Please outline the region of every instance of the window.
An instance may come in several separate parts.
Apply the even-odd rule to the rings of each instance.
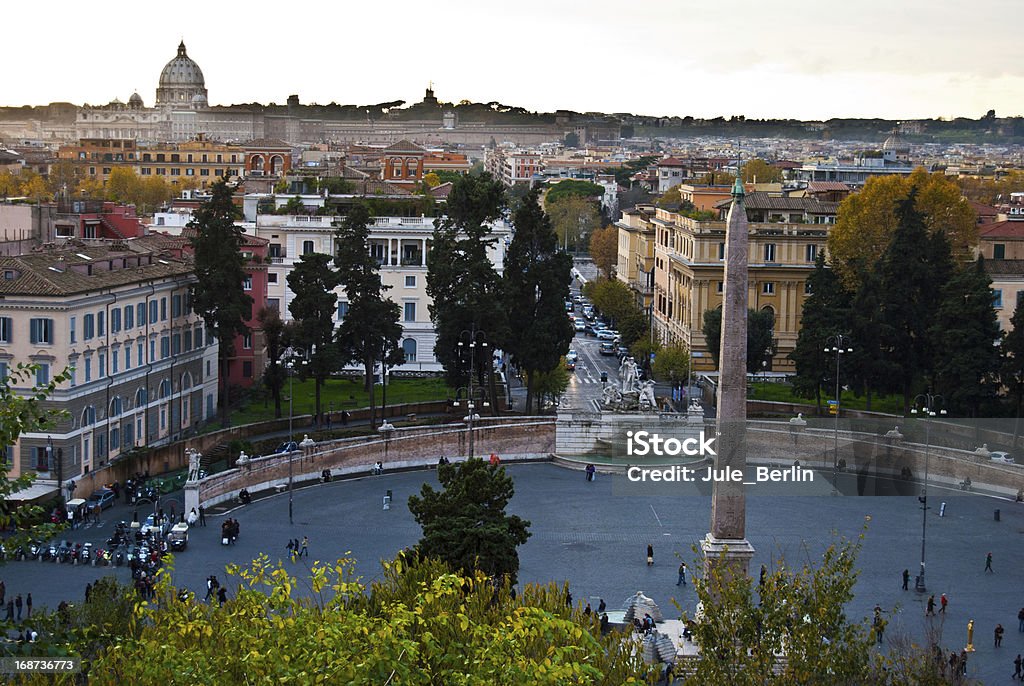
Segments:
[[[75,366],[71,366],[68,368],[69,376],[69,385],[74,388],[77,384],[77,370]]]
[[[194,330],[194,346],[197,350],[203,346],[203,334],[201,326],[197,326]]]
[[[251,291],[253,282],[251,275],[246,275],[243,279],[243,290],[247,291]]]
[[[718,260],[724,260],[725,256],[725,243],[721,241],[718,245]]]
[[[45,363],[38,365],[36,373],[36,386],[44,386],[50,383],[50,365]]]
[[[762,286],[762,293],[765,295],[773,295],[775,292],[775,286],[774,282],[764,282]]]
[[[409,338],[411,339],[404,339],[402,343],[402,348],[406,363],[416,362],[417,345],[416,340]]]
[[[138,303],[136,307],[136,318],[140,327],[145,326],[146,322],[146,308],[145,303]]]
[[[283,256],[282,254],[281,245],[276,243],[270,243],[269,246],[269,256],[272,258],[279,258]]]
[[[101,378],[106,376],[106,356],[105,352],[98,352],[98,377]]]
[[[131,347],[129,343],[124,349],[124,366],[126,371],[131,369]]]
[[[34,318],[30,320],[30,342],[33,344],[53,344],[53,320],[44,318]]]
[[[805,261],[810,262],[815,262],[817,257],[817,245],[812,244],[808,244],[805,249]]]
[[[416,319],[416,302],[408,302],[404,304],[404,321],[410,322],[414,322]]]
[[[134,327],[134,311],[133,306],[129,305],[124,307],[124,327],[126,330],[130,329]]]
[[[121,311],[118,307],[111,310],[110,325],[112,334],[120,332],[121,328]]]
[[[89,340],[94,337],[95,333],[94,323],[95,319],[93,314],[86,314],[83,318],[83,340]]]
[[[102,310],[97,313],[96,326],[97,336],[104,336],[106,333],[106,324],[105,311]]]
[[[160,337],[160,359],[166,359],[170,354],[170,338],[165,335]]]
[[[349,302],[338,302],[338,321],[343,321],[347,315],[349,308]]]
[[[167,298],[163,296],[160,300],[160,321],[167,321]]]
[[[150,364],[156,360],[156,343],[155,338],[149,340],[149,358]]]
[[[242,348],[246,350],[252,350],[252,338],[251,334],[244,334],[242,341]]]
[[[12,319],[9,317],[0,317],[0,343],[12,343]]]
[[[91,356],[87,356],[84,360],[84,364],[85,382],[87,383],[91,382],[92,378],[92,360]]]
[[[308,241],[303,241],[303,254],[310,254],[314,253],[314,241],[310,240],[306,240]]]
[[[118,427],[113,427],[110,432],[110,447],[112,451],[120,449],[120,431]]]
[[[1005,244],[993,244],[993,259],[1005,259]]]
[[[158,319],[158,304],[156,300],[149,301],[149,323],[153,324],[157,323]]]
[[[724,283],[720,281],[718,282],[717,283],[717,293],[723,293],[724,291]]]
[[[76,317],[72,315],[69,319],[69,343],[74,344],[76,343]]]
[[[182,316],[182,297],[179,293],[172,296],[171,302],[172,314],[171,316],[175,318]]]
[[[993,307],[996,309],[1002,309],[1002,289],[993,289]]]
[[[810,295],[813,293],[810,281],[806,281],[804,285],[804,291],[805,295]]]
[[[278,274],[275,272],[269,272],[268,275],[268,283],[277,284],[278,282]]]
[[[253,362],[247,360],[243,362],[243,368],[242,372],[244,378],[252,378],[253,374]]]
[[[191,352],[193,345],[193,339],[191,331],[186,329],[183,334],[183,344],[185,352]]]
[[[112,400],[110,406],[110,417],[116,417],[120,416],[123,412],[123,408],[124,406],[122,398],[119,396],[115,396]]]
[[[776,244],[769,243],[764,245],[764,262],[774,262],[776,259]]]
[[[266,302],[268,308],[280,311],[280,298],[268,298]]]
[[[111,373],[116,375],[119,371],[119,356],[116,350],[111,352]]]
[[[144,353],[144,343],[140,341],[137,344],[136,353],[137,351],[137,364],[140,365],[145,364]]]
[[[0,382],[6,380],[8,375],[8,363],[6,362],[0,361]]]
[[[416,288],[416,275],[407,275],[405,278],[405,288]]]
[[[175,333],[171,338],[171,355],[181,355],[181,333]]]

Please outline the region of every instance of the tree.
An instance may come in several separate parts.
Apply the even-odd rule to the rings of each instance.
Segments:
[[[616,279],[602,279],[588,283],[585,293],[598,310],[612,319],[614,325],[621,320],[625,319],[636,313],[643,314],[636,305],[629,287]]]
[[[359,203],[353,207],[336,232],[336,250],[335,265],[338,270],[338,280],[345,290],[348,301],[348,311],[336,336],[343,358],[361,363],[364,369],[364,384],[369,393],[372,425],[375,408],[373,376],[376,365],[395,366],[405,360],[400,345],[402,327],[399,321],[401,314],[400,307],[384,294],[388,288],[382,284],[376,261],[371,254],[369,246],[369,225],[372,219],[366,204]]]
[[[175,194],[173,187],[167,183],[163,176],[154,175],[145,177],[138,185],[138,194],[134,200],[143,214],[151,214],[173,198]]]
[[[441,185],[441,180],[437,173],[433,172],[429,172],[423,177],[423,181],[431,188]]]
[[[14,446],[21,434],[45,431],[55,426],[58,420],[64,417],[65,413],[48,406],[47,400],[56,390],[59,385],[70,379],[70,372],[66,369],[54,377],[45,385],[34,384],[38,366],[19,363],[8,368],[7,375],[0,378],[0,447]],[[15,531],[13,537],[5,539],[4,543],[10,550],[30,540],[47,540],[55,536],[61,527],[51,524],[34,524],[44,516],[44,507],[37,505],[15,505],[8,497],[31,486],[35,479],[35,473],[26,472],[13,479],[8,478],[8,466],[6,460],[0,460],[0,531]]]
[[[781,183],[783,179],[781,170],[770,165],[760,158],[753,158],[743,163],[742,168],[741,175],[743,183]]]
[[[604,186],[587,181],[571,179],[567,179],[558,182],[549,187],[544,200],[545,204],[555,203],[569,196],[574,196],[587,199],[598,198],[604,195],[605,191]]]
[[[69,159],[63,159],[50,166],[47,179],[48,188],[51,194],[65,194],[73,197],[82,178],[82,168]]]
[[[629,347],[639,340],[650,337],[651,326],[650,316],[634,305],[634,308],[626,314],[618,319],[616,323],[620,337],[621,345]]]
[[[319,253],[303,254],[287,277],[288,286],[294,295],[288,309],[296,323],[296,332],[300,346],[305,349],[308,363],[308,371],[315,380],[315,412],[318,417],[322,410],[321,401],[322,387],[335,367],[337,360],[337,348],[334,344],[334,320],[337,309],[337,295],[334,290],[338,283],[338,276],[332,267],[330,255]]]
[[[966,258],[977,241],[976,215],[968,203],[963,199],[955,182],[940,174],[930,174],[919,168],[909,178],[870,176],[862,191],[847,198],[841,203],[834,228],[829,232],[828,249],[833,265],[847,289],[855,291],[863,278],[863,270],[872,268],[882,256],[892,241],[898,225],[898,205],[909,198],[914,198],[914,208],[919,214],[928,233],[944,232],[951,245],[952,254],[958,259]]]
[[[752,374],[762,371],[762,363],[770,359],[774,354],[776,345],[773,336],[774,317],[770,310],[757,311],[751,308],[748,312],[747,333],[747,373]],[[721,332],[721,306],[704,312],[702,330],[710,353],[717,369],[719,363]]]
[[[507,515],[505,510],[514,493],[514,482],[500,465],[491,465],[481,459],[473,458],[461,463],[438,465],[438,479],[443,490],[437,491],[429,484],[423,484],[419,496],[410,496],[408,506],[416,521],[423,528],[423,536],[417,545],[417,551],[420,555],[439,559],[462,573],[471,575],[478,570],[490,577],[509,580],[515,583],[519,567],[517,547],[529,539],[529,522],[515,515]]]
[[[613,278],[618,260],[618,229],[613,224],[604,228],[596,230],[590,235],[589,252],[599,270],[609,279]]]
[[[266,347],[266,359],[270,361],[263,372],[262,381],[273,397],[275,409],[275,418],[281,418],[282,414],[281,401],[281,394],[286,378],[285,370],[280,364],[276,364],[285,348],[283,344],[284,323],[277,308],[264,306],[257,314],[257,319],[260,325]]]
[[[1014,416],[1017,420],[1014,426],[1014,449],[1017,448],[1019,433],[1019,421],[1024,400],[1024,304],[1024,299],[1018,299],[1010,323],[1010,330],[1005,336],[1001,349],[1003,359],[1000,369],[1000,382],[1007,387],[1013,395],[1015,406]]]
[[[515,232],[506,256],[503,283],[504,308],[514,325],[507,328],[508,335],[502,347],[512,355],[514,364],[527,373],[526,414],[530,413],[535,390],[535,377],[564,367],[562,360],[574,335],[574,330],[565,312],[564,303],[569,295],[572,261],[568,254],[558,252],[557,238],[546,215],[538,203],[539,191],[535,188],[526,196],[513,217]]]
[[[685,346],[678,344],[673,344],[661,347],[656,353],[652,367],[652,372],[656,380],[675,386],[687,381],[691,363],[689,351]]]
[[[188,226],[191,232],[190,241],[195,257],[195,270],[197,281],[191,287],[193,308],[203,319],[207,329],[219,342],[218,356],[220,369],[222,424],[228,426],[228,391],[229,363],[234,354],[234,338],[250,331],[245,323],[252,315],[252,298],[244,291],[243,284],[246,277],[242,252],[244,241],[242,228],[233,223],[238,211],[232,201],[232,191],[224,180],[220,179],[211,186],[211,198],[200,205]]]
[[[657,199],[657,206],[668,209],[679,207],[682,202],[679,184],[670,188]]]
[[[22,181],[20,189],[21,194],[33,201],[39,203],[52,200],[54,196],[49,189],[46,182],[39,174],[32,172],[23,172],[22,176],[26,179]]]
[[[508,316],[503,307],[502,282],[487,253],[496,239],[487,237],[490,232],[489,224],[500,217],[504,208],[504,188],[487,173],[463,176],[455,182],[447,200],[447,215],[435,221],[427,272],[427,293],[431,298],[430,313],[437,332],[435,356],[444,367],[448,384],[453,387],[465,386],[471,373],[475,374],[480,385],[489,384],[492,401],[497,396],[490,353],[473,356],[475,369],[470,370],[470,359],[459,352],[459,343],[470,331],[484,332],[491,350],[497,342],[507,340]],[[497,402],[490,404],[497,411]]]
[[[20,193],[20,183],[17,176],[9,171],[0,173],[0,197],[5,199],[12,196],[18,196]]]
[[[588,198],[575,195],[567,195],[555,201],[545,200],[545,209],[556,231],[560,244],[567,250],[571,245],[575,251],[580,242],[595,228],[600,225],[600,217],[595,202]]]
[[[140,193],[140,180],[133,168],[126,166],[116,166],[110,172],[105,185],[107,199],[119,203],[137,203]]]
[[[694,642],[703,648],[693,664],[692,683],[749,686],[817,683],[825,674],[829,684],[885,683],[874,678],[873,639],[864,622],[851,622],[846,615],[845,606],[853,597],[853,589],[858,577],[854,566],[861,544],[844,541],[828,548],[822,555],[816,567],[788,568],[783,560],[773,561],[774,572],[766,575],[756,594],[750,576],[719,571],[694,579],[694,589],[704,609],[703,620],[694,623]],[[777,658],[781,653],[786,657],[781,662]],[[715,570],[727,569],[723,563]]]
[[[579,145],[579,139],[578,135],[574,132],[570,132],[565,135],[563,142],[564,147],[569,148],[577,148]]]
[[[830,363],[831,357],[823,351],[828,345],[829,338],[837,334],[849,332],[850,303],[851,295],[842,286],[835,272],[826,266],[823,253],[817,253],[814,272],[806,278],[810,294],[805,300],[803,305],[800,330],[795,348],[788,357],[796,363],[796,374],[793,379],[793,392],[799,397],[814,398],[819,415],[821,411],[822,384],[826,382],[833,367]]]
[[[571,379],[571,375],[565,365],[564,357],[554,368],[548,371],[535,373],[534,388],[536,396],[536,401],[539,412],[543,412],[549,399],[554,405],[565,392]]]
[[[1001,342],[1002,336],[994,307],[991,281],[984,269],[983,260],[979,258],[975,263],[967,265],[957,271],[944,287],[940,304],[935,314],[930,335],[934,343],[934,387],[942,396],[950,413],[978,417],[981,406],[995,399],[998,388],[998,373],[1001,355],[997,343]]]

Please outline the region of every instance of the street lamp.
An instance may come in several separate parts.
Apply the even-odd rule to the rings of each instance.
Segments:
[[[474,455],[474,443],[473,422],[479,419],[480,415],[476,413],[477,404],[479,401],[480,407],[487,408],[490,404],[486,397],[485,389],[482,388],[462,387],[457,390],[453,406],[458,407],[465,391],[466,403],[468,414],[462,419],[467,423],[469,440],[468,444],[469,459],[473,459]],[[474,389],[476,394],[474,397]]]
[[[303,350],[291,347],[287,347],[282,353],[280,357],[275,363],[284,367],[289,377],[289,422],[287,454],[288,458],[288,499],[289,523],[293,525],[293,466],[292,462],[293,452],[290,448],[293,441],[293,384],[295,371],[298,366],[307,364]]]
[[[922,516],[922,527],[920,572],[915,581],[915,591],[921,593],[926,592],[925,578],[926,556],[927,502],[927,490],[929,470],[930,450],[930,431],[931,421],[925,421],[926,433],[925,470],[921,496],[918,499],[921,504]],[[918,405],[922,405],[921,412],[925,418],[933,418],[937,415],[946,415],[946,409],[936,410],[937,406],[944,404],[944,400],[941,395],[936,395],[925,393],[915,397],[911,413],[915,415],[919,414]]]
[[[840,380],[840,361],[842,353],[853,353],[850,338],[841,334],[836,334],[828,339],[829,346],[824,347],[824,352],[835,354],[836,365],[835,402],[834,440],[833,487],[832,495],[838,495],[837,478],[839,466],[838,427],[840,408],[841,387]]]

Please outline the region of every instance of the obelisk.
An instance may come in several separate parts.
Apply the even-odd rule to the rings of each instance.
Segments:
[[[724,280],[719,361],[719,384],[717,392],[717,427],[715,467],[718,476],[734,477],[746,468],[746,411],[748,284],[748,224],[744,201],[744,189],[737,170],[737,178],[732,191],[732,202],[727,219]],[[711,529],[702,543],[705,560],[706,579],[714,579],[717,573],[723,582],[728,575],[747,574],[754,550],[745,537],[745,488],[742,477],[738,480],[715,481],[712,498]]]

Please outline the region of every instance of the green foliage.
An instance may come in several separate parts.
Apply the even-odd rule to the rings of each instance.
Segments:
[[[337,365],[338,351],[334,343],[334,319],[337,308],[337,295],[333,290],[338,284],[338,276],[331,266],[331,256],[319,253],[303,254],[287,277],[288,285],[294,295],[288,307],[296,324],[296,342],[307,352],[308,372],[317,380],[316,389],[317,393],[315,413],[322,412],[320,392],[324,382]]]
[[[751,308],[748,312],[747,331],[747,374],[753,374],[763,371],[762,363],[773,356],[776,348],[773,336],[774,315],[768,310],[759,311]],[[711,355],[717,369],[719,362],[722,321],[722,311],[720,306],[704,312],[702,329]]]
[[[1020,418],[1022,406],[1024,402],[1024,304],[1024,299],[1018,299],[1010,323],[1011,328],[1004,338],[1001,350],[1003,355],[1000,373],[1000,380],[1013,394],[1015,402],[1015,416]],[[1014,444],[1016,448],[1016,431]]]
[[[549,400],[553,405],[565,392],[571,379],[571,375],[564,362],[565,358],[562,358],[557,366],[548,371],[535,373],[534,388],[536,394],[538,407],[543,409]]]
[[[657,159],[653,156],[644,156],[634,160],[630,160],[620,167],[609,167],[601,169],[601,173],[614,175],[616,182],[621,186],[629,186],[631,183],[631,177],[639,171],[644,169]],[[622,137],[627,137],[624,132]]]
[[[619,319],[617,323],[621,344],[627,347],[642,339],[650,339],[651,322],[649,315],[641,310],[638,306],[633,309]]]
[[[595,230],[591,233],[589,243],[589,253],[595,264],[605,278],[612,278],[616,270],[618,259],[618,228],[612,224],[603,228]]]
[[[683,345],[675,344],[662,347],[656,354],[652,369],[653,375],[656,380],[674,385],[686,382],[690,369],[690,359],[689,350]]]
[[[436,170],[430,173],[436,174],[440,183],[442,184],[447,183],[454,183],[465,175],[457,171],[445,170]]]
[[[600,185],[586,181],[571,179],[566,179],[551,186],[545,197],[545,204],[557,203],[560,200],[569,196],[576,196],[584,198],[600,198],[604,193],[604,187]]]
[[[579,195],[570,194],[552,199],[550,190],[545,198],[544,205],[558,236],[559,243],[567,249],[570,245],[574,250],[589,236],[590,232],[599,227],[601,222],[597,204],[593,199]]]
[[[272,308],[264,306],[257,314],[257,319],[263,334],[264,343],[266,348],[266,358],[272,362],[280,359],[281,354],[285,348],[283,344],[284,328],[284,323],[277,308]],[[286,375],[284,368],[280,365],[271,363],[267,365],[263,372],[262,382],[270,392],[274,400],[275,410],[275,418],[280,418],[282,413],[281,406],[281,392],[285,381]]]
[[[656,203],[659,207],[668,208],[679,206],[682,202],[679,184],[670,188],[657,199]]]
[[[629,287],[616,279],[602,279],[591,282],[587,290],[587,296],[599,311],[611,318],[614,324],[639,313],[642,318],[644,314],[636,305]]]
[[[759,158],[753,158],[743,163],[741,173],[743,183],[781,183],[783,179],[781,170],[768,164],[767,162]]]
[[[242,250],[244,243],[243,230],[233,223],[239,212],[232,201],[232,191],[222,178],[212,185],[210,198],[197,209],[188,227],[195,232],[190,241],[195,256],[194,262],[197,281],[191,288],[193,308],[202,317],[207,328],[218,340],[223,390],[221,401],[223,423],[227,424],[227,362],[234,354],[234,337],[249,332],[245,322],[252,317],[252,298],[242,289],[246,274]]]
[[[512,355],[514,364],[525,371],[527,376],[526,413],[530,412],[535,390],[535,376],[565,369],[562,359],[575,333],[564,311],[564,303],[569,295],[572,261],[568,255],[558,251],[557,238],[549,220],[539,204],[539,191],[535,189],[527,194],[513,217],[515,232],[506,256],[502,292],[504,309],[515,326],[509,326],[503,348]]]
[[[416,521],[423,528],[423,535],[416,548],[421,556],[438,558],[467,576],[479,571],[490,577],[507,579],[514,584],[519,567],[517,548],[529,538],[529,522],[515,515],[507,515],[505,510],[514,493],[514,483],[502,466],[489,464],[478,457],[463,462],[438,466],[438,479],[443,490],[437,491],[429,484],[423,484],[419,496],[410,496],[408,506]]]
[[[764,583],[755,595],[754,582],[749,575],[732,573],[724,555],[716,561],[711,573],[694,579],[694,589],[705,610],[702,621],[692,623],[695,643],[707,647],[694,662],[695,672],[687,677],[687,684],[721,684],[759,686],[767,684],[816,684],[827,674],[828,683],[840,684],[880,683],[872,680],[872,639],[864,623],[850,622],[843,607],[853,598],[853,588],[858,578],[855,563],[861,544],[859,539],[856,543],[845,541],[827,548],[815,567],[809,566],[790,570],[781,559],[773,563],[774,571],[765,575]],[[786,655],[781,663],[775,656]]]
[[[574,132],[570,132],[565,135],[563,141],[563,145],[567,148],[577,148],[579,145],[579,136]]]
[[[320,185],[321,189],[326,189],[329,194],[335,195],[352,194],[355,190],[355,185],[350,181],[340,177],[328,177],[321,180]]]

